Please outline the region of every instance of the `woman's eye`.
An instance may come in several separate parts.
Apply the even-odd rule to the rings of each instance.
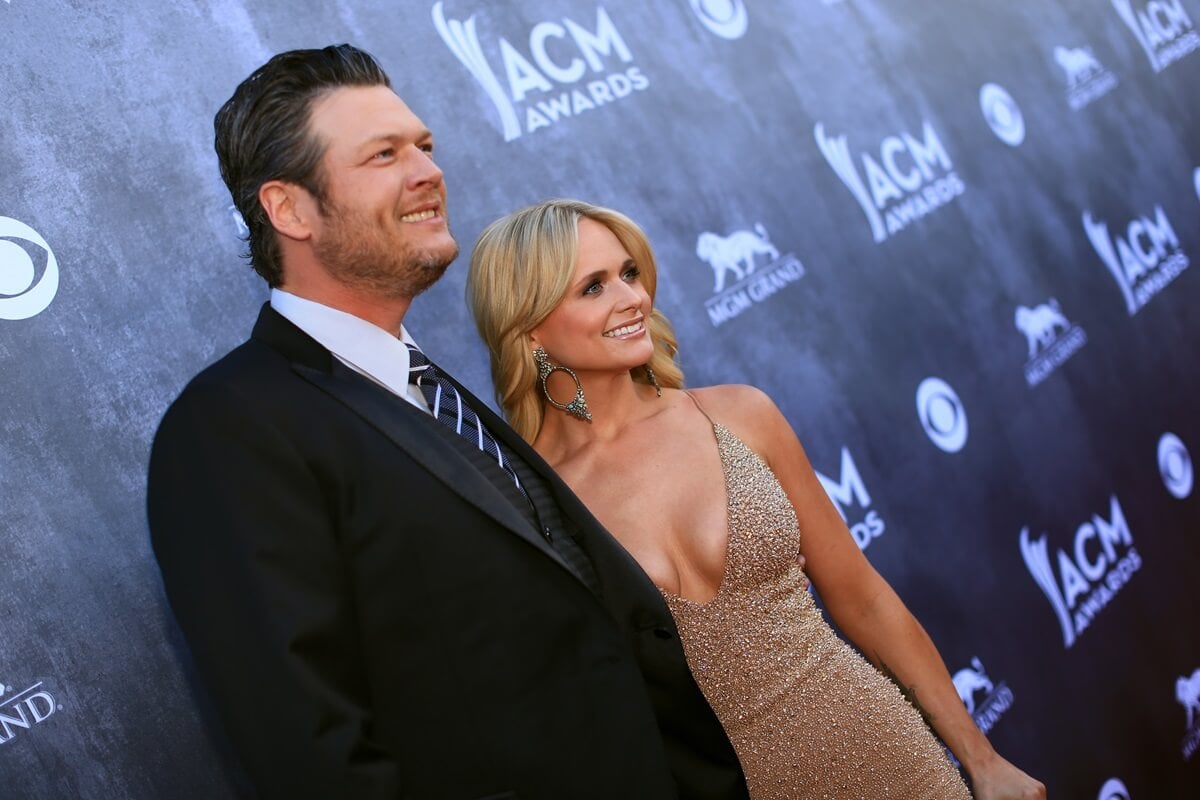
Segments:
[[[635,280],[640,276],[641,272],[637,267],[630,267],[623,272],[623,277],[626,281],[631,282]]]
[[[583,293],[586,295],[592,295],[597,294],[601,291],[602,285],[599,281],[593,281],[586,286]]]

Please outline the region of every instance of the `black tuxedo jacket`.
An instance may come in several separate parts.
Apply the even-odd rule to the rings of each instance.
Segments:
[[[362,377],[266,305],[250,340],[198,375],[169,409],[155,438],[149,470],[148,517],[166,593],[217,711],[263,798],[603,798],[744,798],[745,784],[732,748],[688,671],[670,613],[648,578],[537,455],[482,403],[463,390],[494,434],[548,480],[569,530],[592,560],[601,583],[598,595],[588,588],[436,420]]]

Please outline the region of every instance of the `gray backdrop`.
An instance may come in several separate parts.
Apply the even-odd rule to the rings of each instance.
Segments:
[[[1001,752],[1046,781],[1052,798],[1192,798],[1200,784],[1199,506],[1190,456],[1200,451],[1197,356],[1200,240],[1200,0],[723,0],[335,1],[180,0],[174,3],[5,0],[0,6],[0,66],[6,110],[0,121],[0,786],[3,797],[216,798],[250,796],[190,674],[189,658],[165,606],[144,523],[144,477],[150,438],[165,407],[191,375],[245,337],[267,290],[240,258],[239,228],[211,151],[211,117],[239,81],[276,51],[350,41],[374,53],[438,138],[455,231],[465,249],[492,218],[548,196],[576,196],[623,210],[645,225],[661,262],[659,304],[677,324],[688,383],[749,382],[768,390],[785,411],[860,544],[931,632],[977,720]],[[485,356],[463,302],[465,258],[412,309],[408,323],[425,348],[481,394],[490,396]]]

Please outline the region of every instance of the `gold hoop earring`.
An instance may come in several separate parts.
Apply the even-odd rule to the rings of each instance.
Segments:
[[[652,368],[647,363],[644,367],[648,379],[655,389],[658,397],[662,397],[662,388]]]
[[[592,418],[586,402],[581,383],[574,371],[568,367],[551,363],[545,350],[539,345],[533,351],[533,357],[536,362],[541,389],[545,397],[550,404],[576,418],[590,422]],[[562,371],[568,374],[576,384],[575,398],[565,405],[554,400],[548,389],[547,382],[550,375],[556,371]]]

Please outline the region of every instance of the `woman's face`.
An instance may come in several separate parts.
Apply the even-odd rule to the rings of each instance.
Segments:
[[[639,268],[614,234],[604,225],[588,218],[581,218],[578,223],[578,258],[565,296],[547,318],[531,332],[534,343],[543,347],[553,362],[571,367],[577,372],[627,370],[645,364],[653,354],[653,345],[646,324],[652,308],[651,300],[641,280]]]

